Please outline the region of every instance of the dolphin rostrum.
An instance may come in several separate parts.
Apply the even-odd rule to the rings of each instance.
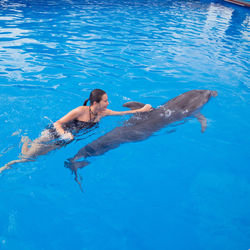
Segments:
[[[204,132],[206,128],[207,124],[206,118],[200,113],[200,109],[208,102],[211,97],[217,96],[217,92],[209,90],[191,90],[180,95],[170,100],[164,104],[156,108],[149,112],[143,113],[138,113],[134,115],[121,126],[114,129],[90,143],[78,151],[78,153],[72,158],[65,162],[66,167],[70,168],[76,176],[76,180],[79,184],[77,177],[77,169],[85,166],[89,164],[85,159],[89,157],[98,156],[103,154],[110,150],[118,147],[124,143],[141,141],[146,139],[152,135],[153,133],[170,124],[181,120],[187,117],[193,116],[196,117],[201,124],[201,131]],[[122,106],[132,109],[137,109],[146,105],[138,102],[127,102]],[[81,161],[77,161],[82,158],[84,159]]]

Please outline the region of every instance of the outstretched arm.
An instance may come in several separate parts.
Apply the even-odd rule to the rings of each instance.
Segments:
[[[104,111],[104,116],[117,115],[124,115],[137,113],[148,112],[152,110],[152,106],[148,104],[145,105],[145,106],[139,109],[134,110],[122,111],[114,111],[107,109]]]

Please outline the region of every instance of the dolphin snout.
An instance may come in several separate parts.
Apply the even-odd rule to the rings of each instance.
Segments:
[[[216,97],[218,94],[218,92],[216,91],[211,91],[211,95],[214,97]]]

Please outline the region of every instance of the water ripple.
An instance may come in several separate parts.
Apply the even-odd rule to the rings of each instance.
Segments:
[[[19,2],[15,4],[4,1],[2,5],[0,24],[1,28],[0,35],[0,76],[13,81],[32,81],[37,78],[46,83],[54,78],[54,82],[64,79],[59,85],[66,84],[67,78],[79,83],[80,78],[95,77],[100,79],[105,75],[114,78],[120,76],[126,77],[132,75],[130,71],[137,70],[138,77],[153,82],[155,77],[174,77],[178,79],[194,75],[200,75],[200,81],[209,80],[210,74],[213,80],[215,73],[219,79],[222,74],[226,80],[230,78],[235,82],[240,76],[245,83],[249,80],[247,73],[249,66],[249,15],[245,13],[239,17],[234,9],[215,3],[199,3],[194,1],[166,2],[159,1],[153,2],[143,1],[137,2],[123,1],[119,2],[113,1],[108,2],[104,1],[60,1],[60,6],[57,1],[50,1],[44,6],[41,1],[23,3]],[[239,23],[238,28],[232,28]],[[28,10],[32,6],[32,11]],[[238,46],[240,40],[241,46]]]

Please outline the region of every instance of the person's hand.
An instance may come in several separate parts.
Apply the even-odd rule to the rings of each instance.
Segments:
[[[151,105],[150,104],[146,104],[143,108],[140,109],[141,112],[148,112],[152,110],[153,109]]]
[[[74,138],[74,137],[71,133],[67,132],[68,133],[63,133],[65,134],[61,135],[61,139],[66,140],[73,140]]]

